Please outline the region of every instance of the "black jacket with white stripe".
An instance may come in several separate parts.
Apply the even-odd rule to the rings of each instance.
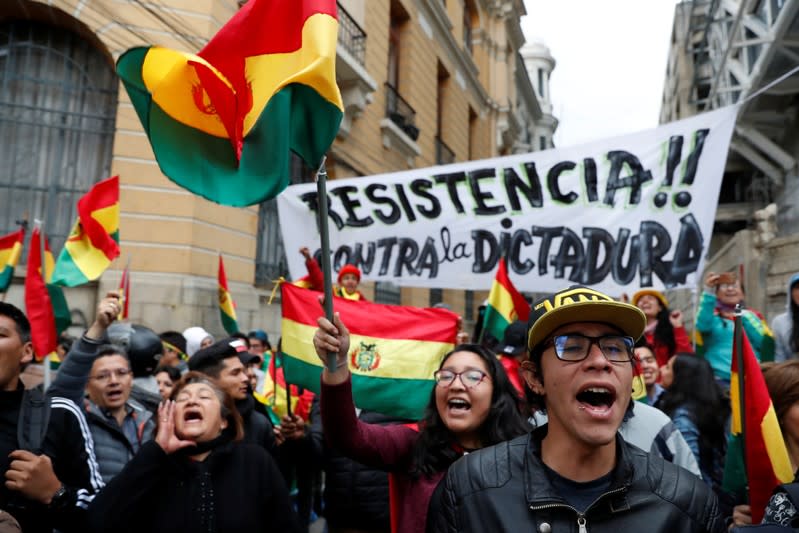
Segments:
[[[92,440],[85,418],[79,408],[67,398],[53,397],[51,401],[50,418],[42,448],[45,454],[51,459],[55,474],[65,487],[67,493],[49,506],[27,499],[18,492],[7,489],[4,484],[0,483],[0,509],[9,512],[17,519],[25,533],[49,533],[56,529],[65,533],[86,531],[86,509],[103,484],[94,454]],[[4,475],[10,466],[9,453],[20,448],[17,441],[17,428],[23,390],[21,382],[16,391],[0,391],[0,470]]]

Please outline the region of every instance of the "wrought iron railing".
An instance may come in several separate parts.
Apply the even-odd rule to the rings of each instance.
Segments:
[[[338,1],[338,19],[339,25],[338,40],[342,45],[356,60],[362,67],[365,63],[366,37],[366,33]]]
[[[436,136],[435,141],[436,159],[436,163],[439,165],[450,164],[455,162],[455,154],[453,150],[438,136]]]
[[[385,83],[386,93],[386,116],[403,131],[414,141],[418,140],[419,130],[415,124],[415,117],[416,113],[409,103],[400,96],[396,88],[389,83]]]

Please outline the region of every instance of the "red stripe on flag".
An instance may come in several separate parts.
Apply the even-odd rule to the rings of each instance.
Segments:
[[[526,300],[515,287],[509,277],[507,271],[506,259],[504,257],[500,259],[499,268],[496,277],[496,281],[506,289],[510,295],[519,321],[520,320],[526,322],[529,320],[530,306]]]
[[[25,303],[27,316],[31,326],[31,338],[36,356],[41,358],[55,351],[57,346],[57,338],[55,318],[50,297],[41,272],[42,259],[39,228],[34,228],[31,238],[25,283]],[[49,251],[49,245],[45,237],[45,249]]]
[[[22,243],[24,239],[24,229],[21,229],[1,237],[0,238],[0,250],[12,248],[17,242]]]
[[[363,301],[352,301],[334,296],[334,308],[347,316],[346,324],[351,334],[388,339],[403,339],[454,343],[457,332],[457,318],[455,314],[445,309],[417,308],[379,304]],[[318,317],[325,315],[319,300],[322,293],[301,288],[288,283],[282,283],[283,318],[307,325],[316,326]]]
[[[118,243],[111,237],[102,224],[92,217],[93,212],[119,203],[119,180],[117,175],[95,184],[77,203],[77,209],[80,223],[94,248],[101,250],[109,260],[115,259],[120,252]]]

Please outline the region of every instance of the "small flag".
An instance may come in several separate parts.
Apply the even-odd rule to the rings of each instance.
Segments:
[[[0,270],[0,293],[7,291],[11,284],[15,268],[21,256],[25,231],[21,228],[13,233],[0,237]]]
[[[744,495],[748,483],[749,495],[753,523],[760,523],[766,506],[774,489],[778,484],[791,482],[794,477],[788,453],[783,439],[778,420],[759,365],[749,340],[743,331],[744,393],[745,412],[742,416],[739,389],[739,369],[734,345],[731,368],[730,398],[732,411],[731,433],[726,456],[723,484],[723,490],[734,495]],[[745,416],[745,436],[743,432],[742,417]]]
[[[228,21],[197,55],[155,46],[132,48],[119,57],[117,70],[148,137],[161,170],[171,180],[194,193],[221,204],[235,206],[251,205],[275,197],[290,183],[290,151],[294,152],[313,168],[318,167],[338,131],[344,108],[334,73],[338,26],[336,0],[250,0]]]
[[[239,330],[235,308],[235,304],[229,291],[223,261],[221,253],[219,256],[218,277],[218,297],[221,321],[225,330],[228,334],[232,334],[238,332]]]
[[[444,309],[420,308],[378,304],[365,301],[353,301],[335,297],[335,307],[350,331],[350,351],[346,360],[352,374],[353,393],[358,407],[410,420],[421,420],[434,383],[433,374],[438,368],[442,357],[454,347],[453,341],[458,331],[458,315]],[[284,355],[284,369],[292,383],[318,393],[323,363],[316,354],[312,342],[317,318],[324,314],[318,299],[320,294],[285,282],[282,287],[282,351]]]
[[[35,353],[40,359],[56,351],[58,335],[69,326],[71,322],[69,310],[61,288],[46,282],[42,277],[41,233],[37,225],[32,232],[25,284],[25,303],[27,315],[31,325],[31,335]],[[45,275],[50,280],[54,262],[46,237],[44,237],[44,261]]]
[[[119,237],[119,182],[118,175],[96,183],[77,203],[78,218],[58,258],[52,278],[52,283],[63,286],[74,287],[98,279],[120,252],[118,243]]]
[[[498,341],[502,341],[506,327],[511,323],[517,320],[528,322],[530,306],[526,300],[517,290],[508,276],[506,260],[503,256],[499,262],[498,269],[488,297],[488,304],[484,312],[483,332],[492,336]]]
[[[296,385],[287,385],[284,369],[279,357],[272,356],[268,365],[261,394],[264,402],[275,414],[280,419],[290,412],[307,421],[310,415],[311,406],[314,396],[312,392],[306,389],[301,391]],[[291,404],[290,410],[287,402],[289,397]]]
[[[120,313],[118,317],[119,320],[125,320],[129,319],[130,280],[130,259],[122,273],[118,291],[121,297],[121,306]]]

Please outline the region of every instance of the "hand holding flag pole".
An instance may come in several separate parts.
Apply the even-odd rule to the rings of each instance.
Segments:
[[[734,347],[738,372],[737,383],[739,406],[741,429],[742,449],[746,450],[746,441],[745,390],[745,372],[746,368],[744,363],[743,346],[743,326],[742,322],[743,310],[741,303],[737,303],[735,308],[734,315]],[[746,460],[746,453],[742,453],[743,459],[744,471],[748,471]]]

